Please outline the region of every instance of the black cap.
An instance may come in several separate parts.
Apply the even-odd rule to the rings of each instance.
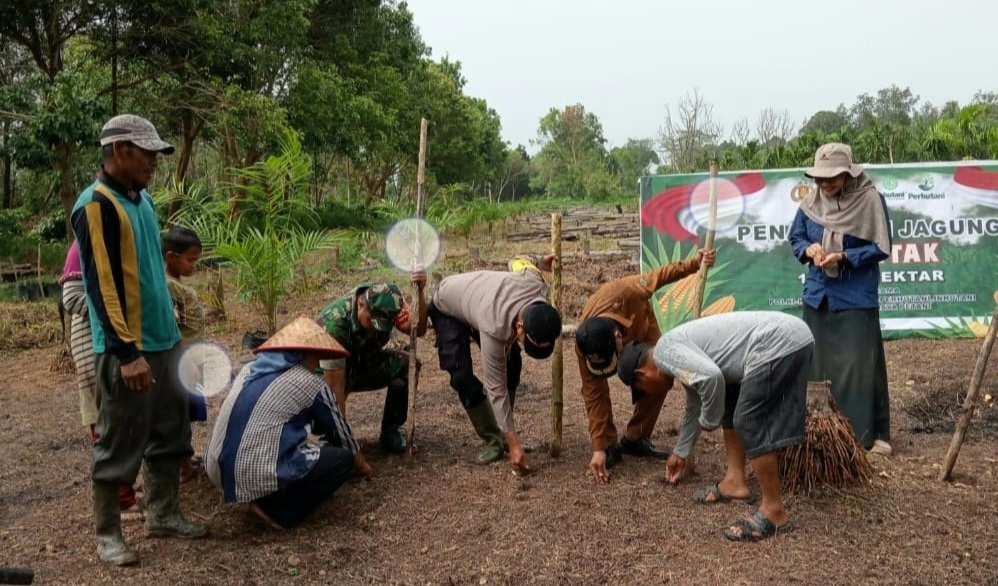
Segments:
[[[617,355],[616,338],[617,326],[614,320],[604,317],[594,317],[585,320],[579,327],[576,333],[576,344],[579,351],[585,358],[586,366],[590,373],[601,378],[610,378],[617,369]]]
[[[554,307],[547,303],[535,303],[525,308],[522,314],[523,329],[525,334],[524,349],[527,355],[535,359],[546,359],[553,353],[555,341],[561,336],[562,326],[560,315]]]
[[[651,349],[651,345],[641,342],[634,341],[625,345],[620,355],[618,365],[618,375],[621,381],[628,386],[633,388],[635,370],[640,366],[640,361],[645,352]]]

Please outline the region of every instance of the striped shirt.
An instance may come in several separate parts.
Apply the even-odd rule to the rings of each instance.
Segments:
[[[354,455],[360,450],[350,427],[338,409],[335,399],[324,381],[301,365],[296,365],[282,372],[262,376],[245,385],[252,363],[241,370],[223,404],[215,424],[205,458],[206,471],[213,483],[222,490],[226,502],[249,502],[286,488],[309,473],[319,457],[319,443],[309,441],[309,434],[324,435],[327,442],[349,449]]]
[[[181,339],[174,315],[162,258],[158,220],[149,194],[145,191],[129,192],[103,171],[97,181],[82,192],[72,211],[73,230],[79,245],[84,284],[86,288],[95,353],[111,353],[124,364],[139,358],[141,351],[157,352],[172,349]]]

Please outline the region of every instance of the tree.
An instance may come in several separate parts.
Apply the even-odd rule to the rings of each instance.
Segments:
[[[0,51],[0,116],[0,152],[3,168],[1,209],[8,209],[14,207],[14,176],[16,135],[25,127],[26,119],[18,119],[15,113],[29,111],[32,106],[32,93],[25,91],[25,83],[32,73],[32,65],[22,46],[7,44]]]
[[[639,178],[648,174],[653,165],[657,165],[661,162],[653,147],[653,139],[648,138],[644,139],[629,139],[624,146],[613,148],[610,153],[610,158],[623,193],[631,193],[635,191]]]
[[[588,112],[582,104],[575,104],[560,110],[553,108],[540,120],[537,139],[533,143],[541,147],[533,162],[535,173],[531,185],[545,190],[546,194],[552,197],[561,197],[577,199],[605,199],[617,192],[616,182],[608,170],[609,157],[605,145],[602,126],[595,114]]]
[[[496,192],[496,203],[503,200],[510,201],[531,195],[530,181],[531,165],[531,158],[522,144],[513,149],[509,149],[505,152],[503,169]]]
[[[747,118],[742,118],[733,125],[731,130],[729,143],[733,146],[743,144],[749,141],[751,134],[750,126]]]
[[[680,173],[691,172],[697,170],[697,160],[702,159],[704,155],[716,142],[721,133],[721,126],[713,120],[713,106],[707,102],[696,88],[692,94],[688,94],[677,102],[674,116],[671,108],[667,106],[665,122],[659,133],[659,147],[666,155],[666,163],[673,172]]]
[[[100,14],[101,2],[84,0],[38,0],[30,3],[17,0],[0,0],[0,40],[21,47],[37,67],[37,74],[25,80],[24,90],[33,92],[30,111],[4,112],[3,118],[25,124],[22,137],[26,139],[14,153],[14,159],[33,159],[35,169],[46,163],[56,170],[59,180],[59,198],[65,214],[68,229],[71,209],[78,194],[76,164],[81,144],[92,144],[96,135],[95,121],[103,118],[104,107],[96,93],[89,85],[92,80],[65,70],[65,50],[68,43],[91,30]],[[32,156],[28,142],[33,142],[46,153],[48,161],[43,162]]]
[[[789,111],[787,110],[777,111],[772,108],[765,108],[759,115],[756,126],[756,136],[763,145],[769,145],[773,143],[785,143],[791,139],[795,132],[795,124],[791,121]]]
[[[840,105],[835,111],[827,110],[821,110],[812,115],[805,123],[800,130],[800,134],[817,133],[830,134],[850,125],[850,122],[848,113],[844,105]]]

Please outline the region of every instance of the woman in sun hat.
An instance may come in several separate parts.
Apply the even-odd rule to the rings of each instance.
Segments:
[[[355,473],[367,478],[372,470],[362,455],[349,425],[342,415],[330,390],[323,380],[314,374],[320,360],[345,357],[348,353],[313,320],[303,314],[280,330],[255,350],[256,359],[243,368],[223,404],[212,434],[205,460],[208,476],[222,491],[226,502],[249,503],[250,511],[275,528],[289,528],[300,523]],[[309,441],[310,433],[321,438],[318,442]]]
[[[804,172],[818,187],[801,200],[789,237],[794,256],[808,268],[803,291],[803,318],[813,333],[816,343],[811,380],[831,380],[832,391],[840,409],[850,421],[859,442],[873,453],[890,455],[890,416],[886,364],[880,326],[878,288],[880,280],[879,264],[891,254],[891,238],[886,203],[860,165],[853,163],[850,146],[838,143],[828,143],[817,150],[813,167]]]

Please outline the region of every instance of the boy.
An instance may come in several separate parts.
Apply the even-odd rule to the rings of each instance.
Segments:
[[[181,277],[190,277],[194,273],[196,265],[202,253],[202,245],[198,236],[193,230],[180,226],[172,226],[162,238],[161,242],[167,279],[167,284],[173,304],[176,321],[181,333],[183,347],[187,347],[203,338],[204,320],[197,293],[194,289],[181,283]],[[189,389],[189,413],[190,421],[206,421],[207,417],[206,403],[204,396]],[[196,457],[183,461],[181,468],[181,482],[189,481],[197,472],[201,461]],[[182,358],[183,367],[198,368]]]

